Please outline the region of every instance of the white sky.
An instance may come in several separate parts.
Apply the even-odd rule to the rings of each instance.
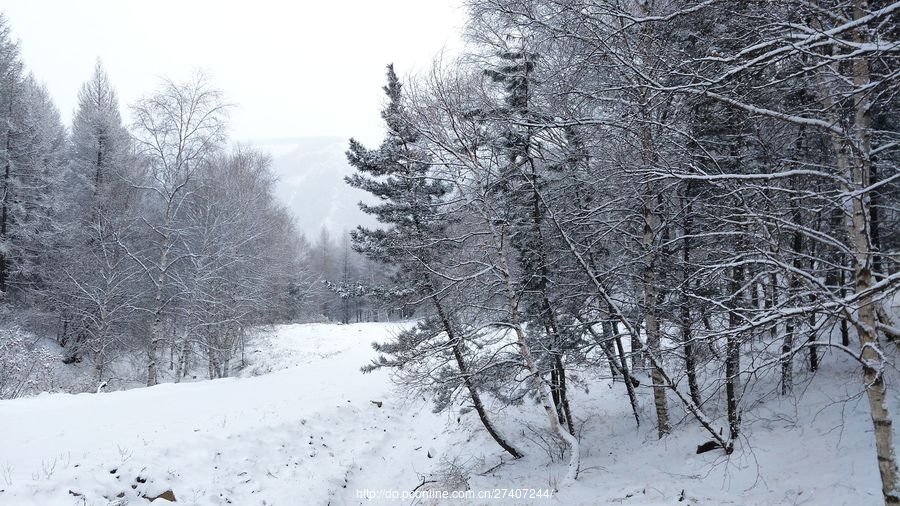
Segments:
[[[242,141],[257,141],[272,138],[320,135],[353,136],[373,145],[381,138],[381,107],[385,65],[392,61],[400,75],[427,68],[438,51],[457,48],[465,13],[458,0],[251,0],[246,2],[201,0],[4,0],[0,8],[7,16],[15,38],[20,39],[23,59],[28,69],[48,87],[67,124],[75,107],[78,88],[91,74],[96,57],[100,57],[119,95],[120,104],[127,119],[127,105],[156,86],[160,75],[183,78],[196,69],[203,68],[236,107],[231,116],[232,139]]]

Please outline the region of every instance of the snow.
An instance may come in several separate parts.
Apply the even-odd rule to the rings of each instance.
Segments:
[[[274,369],[288,362],[291,355],[297,366],[255,377],[225,379],[98,394],[54,394],[3,402],[0,411],[0,465],[4,470],[0,503],[25,505],[72,504],[70,490],[85,496],[88,504],[106,504],[104,496],[113,498],[123,491],[128,500],[172,490],[180,502],[204,504],[326,504],[350,476],[369,472],[379,475],[392,471],[377,468],[386,445],[408,450],[408,465],[425,464],[425,451],[414,452],[407,447],[434,443],[430,434],[441,432],[428,408],[410,413],[390,398],[390,383],[384,372],[364,376],[357,371],[371,357],[370,341],[387,338],[395,325],[363,324],[354,326],[302,325],[282,327],[277,335],[284,348],[258,350],[271,357]],[[418,443],[407,438],[412,428],[429,435]],[[148,478],[147,483],[132,489],[138,477]],[[378,409],[371,400],[384,400],[384,408]],[[419,419],[428,419],[428,427],[417,425]]]
[[[820,372],[795,389],[799,396],[765,401],[744,414],[744,438],[729,459],[717,451],[696,455],[696,445],[709,440],[695,422],[685,421],[661,442],[654,437],[651,393],[641,389],[644,426],[636,430],[622,383],[610,384],[589,370],[580,374],[588,389],[572,390],[572,405],[580,425],[582,465],[578,482],[561,488],[567,458],[550,458],[537,437],[547,420],[534,404],[511,408],[494,415],[499,428],[527,453],[523,459],[511,462],[478,426],[475,414],[432,414],[429,402],[393,388],[387,371],[362,374],[358,369],[375,357],[369,343],[386,339],[405,324],[369,323],[350,325],[311,324],[282,326],[259,337],[249,352],[250,365],[241,377],[95,394],[49,394],[0,402],[0,504],[17,506],[143,504],[170,490],[180,504],[218,505],[349,504],[622,504],[626,505],[717,504],[879,504],[880,487],[866,401],[860,394],[858,371],[836,354],[826,354]],[[456,488],[477,491],[562,488],[550,498],[428,501],[363,499],[358,490],[410,491],[428,480],[420,490]],[[680,413],[670,395],[673,418]],[[153,504],[170,504],[160,497]]]

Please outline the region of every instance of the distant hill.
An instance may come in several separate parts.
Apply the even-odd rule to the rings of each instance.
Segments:
[[[354,170],[349,165],[344,154],[348,145],[348,139],[337,137],[300,137],[266,140],[252,143],[257,147],[270,153],[273,158],[273,170],[279,177],[276,193],[279,199],[287,205],[295,217],[298,227],[311,241],[315,239],[324,225],[335,235],[360,225],[374,225],[377,221],[360,211],[357,204],[368,197],[366,193],[348,186],[343,178]]]

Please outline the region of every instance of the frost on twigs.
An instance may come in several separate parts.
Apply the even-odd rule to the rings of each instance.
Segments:
[[[51,387],[51,364],[54,359],[53,354],[43,348],[35,338],[16,327],[0,329],[0,399],[8,399],[47,390]]]

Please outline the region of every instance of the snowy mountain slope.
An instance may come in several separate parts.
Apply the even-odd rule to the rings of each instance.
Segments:
[[[348,186],[342,178],[353,172],[344,155],[348,145],[348,139],[337,137],[302,137],[260,141],[254,144],[259,148],[271,154],[273,158],[272,168],[279,178],[275,193],[292,212],[300,229],[310,240],[314,240],[323,226],[329,229],[333,235],[354,228],[359,224],[374,225],[374,220],[359,210],[357,203],[368,198],[368,194]]]
[[[362,376],[358,368],[375,356],[368,343],[387,338],[399,324],[370,323],[353,325],[289,325],[262,337],[250,351],[249,377],[176,384],[100,394],[55,394],[0,402],[0,505],[144,504],[170,490],[180,504],[220,505],[481,504],[766,505],[795,504],[862,505],[879,503],[879,483],[865,402],[854,396],[858,380],[849,366],[830,354],[799,402],[787,397],[758,406],[745,416],[746,439],[728,460],[718,452],[695,455],[696,445],[707,438],[690,422],[662,441],[655,440],[649,392],[643,391],[645,425],[636,430],[619,384],[611,385],[585,370],[581,375],[591,390],[572,390],[584,453],[580,480],[549,498],[439,501],[412,499],[392,501],[360,498],[357,490],[411,491],[424,481],[437,480],[420,489],[454,487],[497,494],[503,489],[549,489],[564,475],[564,458],[551,463],[539,436],[544,423],[538,408],[528,405],[495,415],[499,427],[527,453],[524,459],[500,464],[502,454],[478,427],[474,414],[434,415],[427,403],[394,390],[385,371]],[[448,461],[461,471],[447,478]],[[820,409],[827,399],[849,400]]]

